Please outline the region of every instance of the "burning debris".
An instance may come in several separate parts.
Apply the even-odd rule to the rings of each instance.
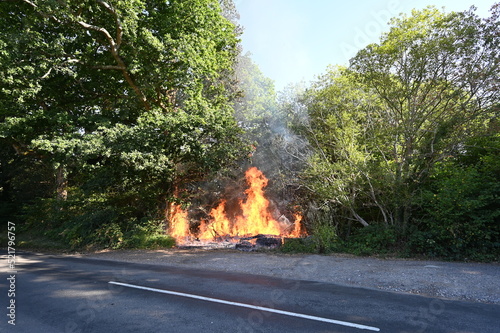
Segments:
[[[299,237],[303,234],[301,223],[302,217],[299,213],[295,213],[295,220],[292,224],[285,216],[275,219],[270,212],[270,203],[264,194],[264,188],[268,185],[268,180],[258,168],[252,167],[245,172],[246,180],[249,187],[245,192],[246,200],[239,200],[239,207],[242,213],[237,216],[229,217],[227,213],[227,201],[222,200],[218,206],[210,211],[208,220],[201,220],[197,232],[192,233],[187,211],[183,210],[180,205],[174,203],[170,205],[169,213],[170,229],[170,235],[176,239],[178,245],[185,246],[210,247],[215,248],[226,247],[233,247],[245,250],[249,250],[261,247],[274,248],[281,245],[283,237]]]

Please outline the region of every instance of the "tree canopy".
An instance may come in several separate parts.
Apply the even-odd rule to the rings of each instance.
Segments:
[[[306,96],[310,119],[309,140],[317,148],[306,174],[311,189],[327,202],[333,203],[345,219],[357,221],[365,226],[381,221],[387,225],[395,225],[405,230],[411,218],[415,201],[436,164],[465,150],[467,139],[485,132],[499,113],[500,92],[498,75],[500,66],[498,28],[498,6],[495,6],[491,18],[483,20],[471,10],[446,14],[432,7],[393,19],[390,31],[382,36],[380,43],[367,46],[352,59],[349,68],[333,69],[311,88]]]
[[[91,215],[107,206],[112,207],[111,220],[118,221],[125,215],[135,218],[160,218],[165,201],[172,200],[176,187],[185,182],[201,179],[244,153],[239,140],[240,131],[234,119],[231,102],[234,97],[231,87],[231,70],[238,51],[238,32],[234,24],[225,17],[217,0],[166,1],[38,1],[0,1],[1,28],[0,37],[0,91],[1,115],[0,136],[3,142],[13,148],[5,152],[16,158],[1,161],[11,167],[20,159],[17,172],[23,172],[23,165],[34,163],[52,177],[43,181],[52,183],[44,197],[51,198],[56,191],[60,201],[67,199],[90,215],[88,229],[97,228],[99,224]],[[18,185],[11,183],[13,193]]]

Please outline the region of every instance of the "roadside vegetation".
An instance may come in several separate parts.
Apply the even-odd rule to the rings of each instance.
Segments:
[[[2,222],[15,221],[21,246],[72,249],[168,248],[176,244],[168,234],[170,204],[190,207],[203,219],[214,205],[216,196],[237,187],[245,167],[257,165],[270,181],[266,194],[283,209],[300,209],[309,237],[288,240],[280,251],[291,252],[375,254],[455,260],[498,261],[500,257],[500,4],[493,5],[488,18],[479,18],[473,9],[448,13],[431,7],[391,19],[389,31],[377,43],[365,47],[344,67],[332,66],[311,85],[293,84],[279,93],[247,54],[242,54],[239,42],[242,32],[233,0],[191,0],[69,1],[65,2],[16,0],[0,2],[0,214]]]

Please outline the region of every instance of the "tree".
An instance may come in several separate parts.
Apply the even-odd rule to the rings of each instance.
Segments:
[[[393,164],[393,178],[395,200],[400,199],[393,214],[396,222],[405,228],[409,220],[411,202],[419,183],[428,175],[429,171],[436,162],[457,151],[464,140],[484,128],[484,123],[498,111],[497,104],[500,99],[498,72],[500,64],[499,41],[494,34],[498,34],[498,20],[483,21],[474,12],[474,8],[464,12],[445,14],[431,7],[421,11],[413,11],[412,16],[394,19],[389,33],[383,37],[380,44],[369,45],[351,60],[351,69],[359,75],[360,80],[382,100],[388,128],[392,128],[390,150],[381,150],[384,159]]]
[[[498,6],[494,6],[492,17],[483,21],[471,10],[462,12],[445,14],[431,7],[392,20],[390,32],[382,36],[380,43],[367,46],[352,59],[348,70],[331,73],[311,90],[309,98],[312,136],[309,140],[319,148],[312,161],[309,173],[315,191],[319,191],[322,197],[336,201],[348,212],[347,219],[354,219],[366,226],[370,221],[383,221],[388,225],[392,224],[405,231],[410,220],[416,195],[436,163],[460,151],[466,139],[482,131],[489,120],[497,116],[500,97],[498,82],[499,57],[498,20]],[[321,181],[320,174],[325,174],[326,181]]]
[[[120,221],[124,215],[136,220],[143,218],[160,218],[166,201],[171,200],[176,187],[186,182],[197,180],[242,154],[238,136],[240,132],[234,120],[227,78],[237,53],[238,37],[234,25],[223,16],[218,0],[162,1],[65,1],[1,1],[0,64],[1,76],[0,105],[2,109],[0,131],[1,141],[13,146],[17,154],[28,157],[54,169],[53,179],[60,201],[68,200],[91,216],[95,211],[113,209],[111,221]],[[88,229],[98,228],[100,224],[90,218]]]
[[[302,130],[308,139],[315,152],[309,159],[308,167],[304,174],[307,187],[318,197],[324,200],[323,205],[336,207],[337,214],[341,219],[359,221],[364,227],[369,225],[368,218],[362,216],[373,207],[377,207],[385,223],[390,223],[390,215],[383,201],[387,196],[387,192],[380,194],[389,172],[377,158],[379,154],[378,149],[385,144],[385,127],[381,110],[381,101],[363,85],[345,68],[333,68],[308,90],[305,96],[305,103],[308,109],[309,121]]]
[[[274,82],[270,79],[263,75],[258,66],[253,62],[249,53],[238,57],[235,69],[235,77],[238,83],[238,86],[241,91],[241,96],[235,102],[235,117],[242,127],[246,129],[246,134],[252,140],[258,140],[262,133],[269,131],[276,116],[276,94],[274,88]]]

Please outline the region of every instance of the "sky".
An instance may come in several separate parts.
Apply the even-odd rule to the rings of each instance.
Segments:
[[[447,12],[468,10],[473,4],[477,9],[476,13],[481,17],[489,17],[489,10],[496,0],[234,0],[240,15],[240,23],[244,29],[242,40],[244,53],[250,52],[253,60],[259,67],[264,75],[274,80],[277,92],[282,90],[286,85],[303,81],[307,84],[326,71],[328,65],[348,65],[349,59],[355,55],[358,50],[371,43],[378,42],[382,33],[388,31],[387,21],[401,13],[410,14],[412,9],[422,9],[430,5],[442,8]]]

